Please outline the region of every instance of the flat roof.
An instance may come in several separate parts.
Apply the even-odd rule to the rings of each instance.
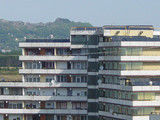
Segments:
[[[62,42],[62,43],[66,42],[70,42],[70,39],[26,39],[25,43],[26,42]]]
[[[125,29],[130,30],[154,30],[154,29],[153,25],[106,25],[102,27],[105,29],[109,29],[114,30],[118,29],[123,30],[127,30]]]
[[[71,30],[75,30],[80,31],[85,30],[89,31],[92,30],[90,31],[102,30],[102,27],[72,27]]]

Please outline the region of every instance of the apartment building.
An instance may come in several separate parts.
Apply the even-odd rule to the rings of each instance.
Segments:
[[[159,31],[154,31],[153,26],[145,26],[141,25],[135,26],[136,25],[126,26],[109,26],[109,25],[102,28],[73,28],[71,31],[71,43],[73,43],[75,37],[79,38],[76,43],[79,47],[83,48],[87,46],[93,53],[88,53],[88,62],[92,62],[92,66],[88,66],[88,70],[93,66],[94,73],[89,71],[88,72],[88,82],[94,80],[96,84],[89,87],[88,92],[88,96],[89,96],[91,89],[95,94],[95,96],[91,98],[92,100],[88,98],[88,112],[89,118],[95,119],[104,120],[154,120],[154,118],[160,118],[159,114],[160,110],[159,103],[159,95],[160,91],[159,86],[160,64],[159,59],[160,51],[160,46]],[[89,45],[89,37],[97,36],[98,49],[95,41],[97,40],[92,39]],[[98,53],[92,58],[90,58],[89,55],[94,55],[94,53]],[[98,110],[94,109],[98,103]],[[89,108],[90,105],[92,105],[93,109]],[[99,114],[94,114],[95,111]],[[96,94],[98,90],[98,97]],[[87,41],[85,44],[84,40]]]
[[[104,26],[104,36],[103,41],[99,41],[99,49],[102,53],[99,57],[100,68],[99,73],[100,79],[101,81],[99,85],[99,116],[100,120],[155,120],[160,116],[155,114],[160,113],[159,95],[160,91],[159,87],[160,63],[159,59],[160,53],[160,40],[155,32],[153,26]]]
[[[24,42],[20,42],[19,46],[22,50],[22,55],[18,58],[22,63],[22,69],[19,70],[19,74],[22,75],[22,82],[1,82],[0,87],[0,120],[152,120],[159,117],[158,113],[160,112],[160,67],[160,45],[159,32],[155,32],[153,26],[146,26],[140,25],[136,26],[130,25],[132,26],[109,26],[90,28],[82,27],[84,28],[72,28],[70,34],[70,39],[28,39]]]
[[[80,51],[76,48],[73,52],[70,48],[70,40],[66,39],[59,39],[49,40],[43,39],[37,40],[39,39],[31,40],[31,39],[19,44],[22,49],[22,56],[19,57],[22,62],[23,69],[19,69],[19,73],[23,75],[23,84],[30,84],[29,86],[24,88],[24,92],[23,95],[28,97],[29,96],[35,99],[30,98],[25,101],[24,105],[29,112],[25,116],[25,120],[87,120],[87,73],[87,60],[86,56],[78,56],[79,52],[85,53],[85,49]],[[29,110],[34,110],[32,111]]]

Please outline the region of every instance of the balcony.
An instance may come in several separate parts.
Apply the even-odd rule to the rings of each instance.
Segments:
[[[0,87],[15,87],[26,88],[31,87],[35,88],[33,87],[37,88],[36,87],[40,88],[53,87],[53,88],[58,87],[56,88],[61,87],[67,87],[65,88],[70,87],[75,88],[73,87],[78,88],[82,88],[80,87],[84,88],[87,87],[87,83],[50,83],[52,82],[47,83],[35,82],[22,82],[24,83],[20,82],[0,82]]]
[[[122,90],[127,91],[142,92],[148,92],[146,91],[153,92],[160,91],[160,86],[158,85],[147,85],[141,86],[143,85],[131,86],[120,85],[110,84],[101,84],[100,83],[99,88],[106,89]]]
[[[99,59],[101,61],[132,61],[136,62],[137,60],[137,62],[144,61],[152,61],[159,62],[160,60],[160,56],[100,56]]]
[[[51,109],[53,110],[47,109],[0,109],[0,113],[3,114],[76,114],[74,115],[81,114],[85,114],[83,115],[87,114],[87,110],[80,110],[66,109]]]
[[[100,69],[99,74],[110,75],[114,75],[129,76],[159,76],[160,74],[160,70],[101,70]]]
[[[20,69],[19,72],[21,74],[87,74],[87,70],[79,70],[77,69],[73,70],[75,69],[69,70],[65,70],[51,69]]]
[[[156,91],[154,92],[160,91],[160,86],[158,85],[154,86],[150,85],[146,86],[132,86],[132,91],[140,91],[142,92],[147,91],[151,91],[149,92],[153,91],[152,92]]]
[[[124,100],[117,99],[109,98],[100,97],[99,100],[100,102],[104,102],[116,104],[129,106],[140,107],[147,107],[160,106],[160,102],[159,99],[153,100],[146,100],[138,101]]]
[[[62,43],[58,42],[60,43],[56,42],[58,43],[52,42],[20,42],[19,45],[20,48],[54,48],[52,47],[57,48],[65,48],[70,47],[70,42],[66,42]]]
[[[116,85],[114,84],[99,84],[99,88],[105,89],[109,89],[120,90],[128,91],[132,91],[132,86]]]
[[[19,59],[21,61],[87,61],[87,56],[44,56],[46,55],[42,56],[38,56],[34,55],[36,56],[20,56]]]
[[[22,87],[18,88],[14,87],[7,88],[6,86],[6,89],[3,85],[0,89],[0,95],[13,95],[17,96],[18,95],[22,95]]]
[[[130,116],[126,115],[116,114],[109,112],[99,111],[99,115],[101,116],[105,116],[110,117],[121,119],[132,120],[151,120],[149,118],[151,117],[147,116]]]
[[[101,42],[99,43],[99,47],[112,47],[110,46],[115,47],[121,47],[119,46],[128,47],[160,47],[160,41],[120,41],[116,42]]]
[[[128,106],[133,106],[133,101],[129,101],[129,100],[120,100],[120,99],[104,98],[104,97],[101,97],[99,98],[99,102],[115,103],[114,104],[126,105],[127,106],[128,105]],[[141,101],[137,101],[137,102],[141,102]],[[143,102],[143,101],[142,102]]]
[[[31,101],[87,101],[87,96],[19,96],[7,95],[9,96],[5,95],[0,95],[0,100],[12,100],[16,101],[20,100]]]

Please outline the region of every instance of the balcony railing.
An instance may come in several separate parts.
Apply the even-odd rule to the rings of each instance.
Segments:
[[[82,31],[86,30],[87,31],[91,31],[102,30],[102,28],[100,27],[72,27],[71,30],[74,31]]]
[[[38,96],[34,95],[29,95],[31,96],[27,95],[23,96],[24,95],[19,96],[11,95],[0,95],[0,100],[3,100],[1,101],[5,100],[10,101],[8,100],[13,100],[17,101],[22,100],[27,100],[31,101],[29,100],[38,101],[48,101],[46,100],[52,101],[56,101],[54,100],[59,101],[87,101],[87,96],[40,96],[36,95]]]
[[[0,113],[3,114],[76,114],[74,115],[81,114],[87,114],[87,110],[81,110],[67,109],[52,109],[54,110],[46,109],[9,109],[5,108],[7,109],[0,109]]]

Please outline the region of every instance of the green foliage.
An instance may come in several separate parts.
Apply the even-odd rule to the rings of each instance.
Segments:
[[[92,27],[92,25],[88,23],[76,22],[71,21],[67,19],[57,18],[54,22],[42,23],[35,23],[37,24],[31,23],[26,23],[19,21],[8,21],[1,19],[0,20],[0,50],[2,49],[9,49],[13,51],[9,53],[3,53],[0,51],[0,67],[16,67],[16,68],[21,66],[21,64],[18,59],[18,55],[21,55],[21,51],[18,47],[18,43],[25,40],[24,37],[29,38],[50,38],[48,37],[52,34],[56,38],[69,38],[70,31],[71,27]],[[1,74],[4,69],[2,69],[0,68],[0,72]],[[9,71],[11,71],[10,69]]]
[[[54,35],[55,38],[69,38],[70,31],[71,27],[91,27],[92,25],[88,23],[76,22],[71,21],[67,19],[57,18],[54,22],[42,23],[26,23],[19,21],[8,21],[1,19],[0,22],[0,49],[4,49],[19,50],[18,47],[18,42],[20,41],[24,41],[24,37],[29,38],[49,38],[49,37],[51,34]]]
[[[18,56],[0,56],[0,67],[20,67],[21,66],[21,62],[19,61]]]

